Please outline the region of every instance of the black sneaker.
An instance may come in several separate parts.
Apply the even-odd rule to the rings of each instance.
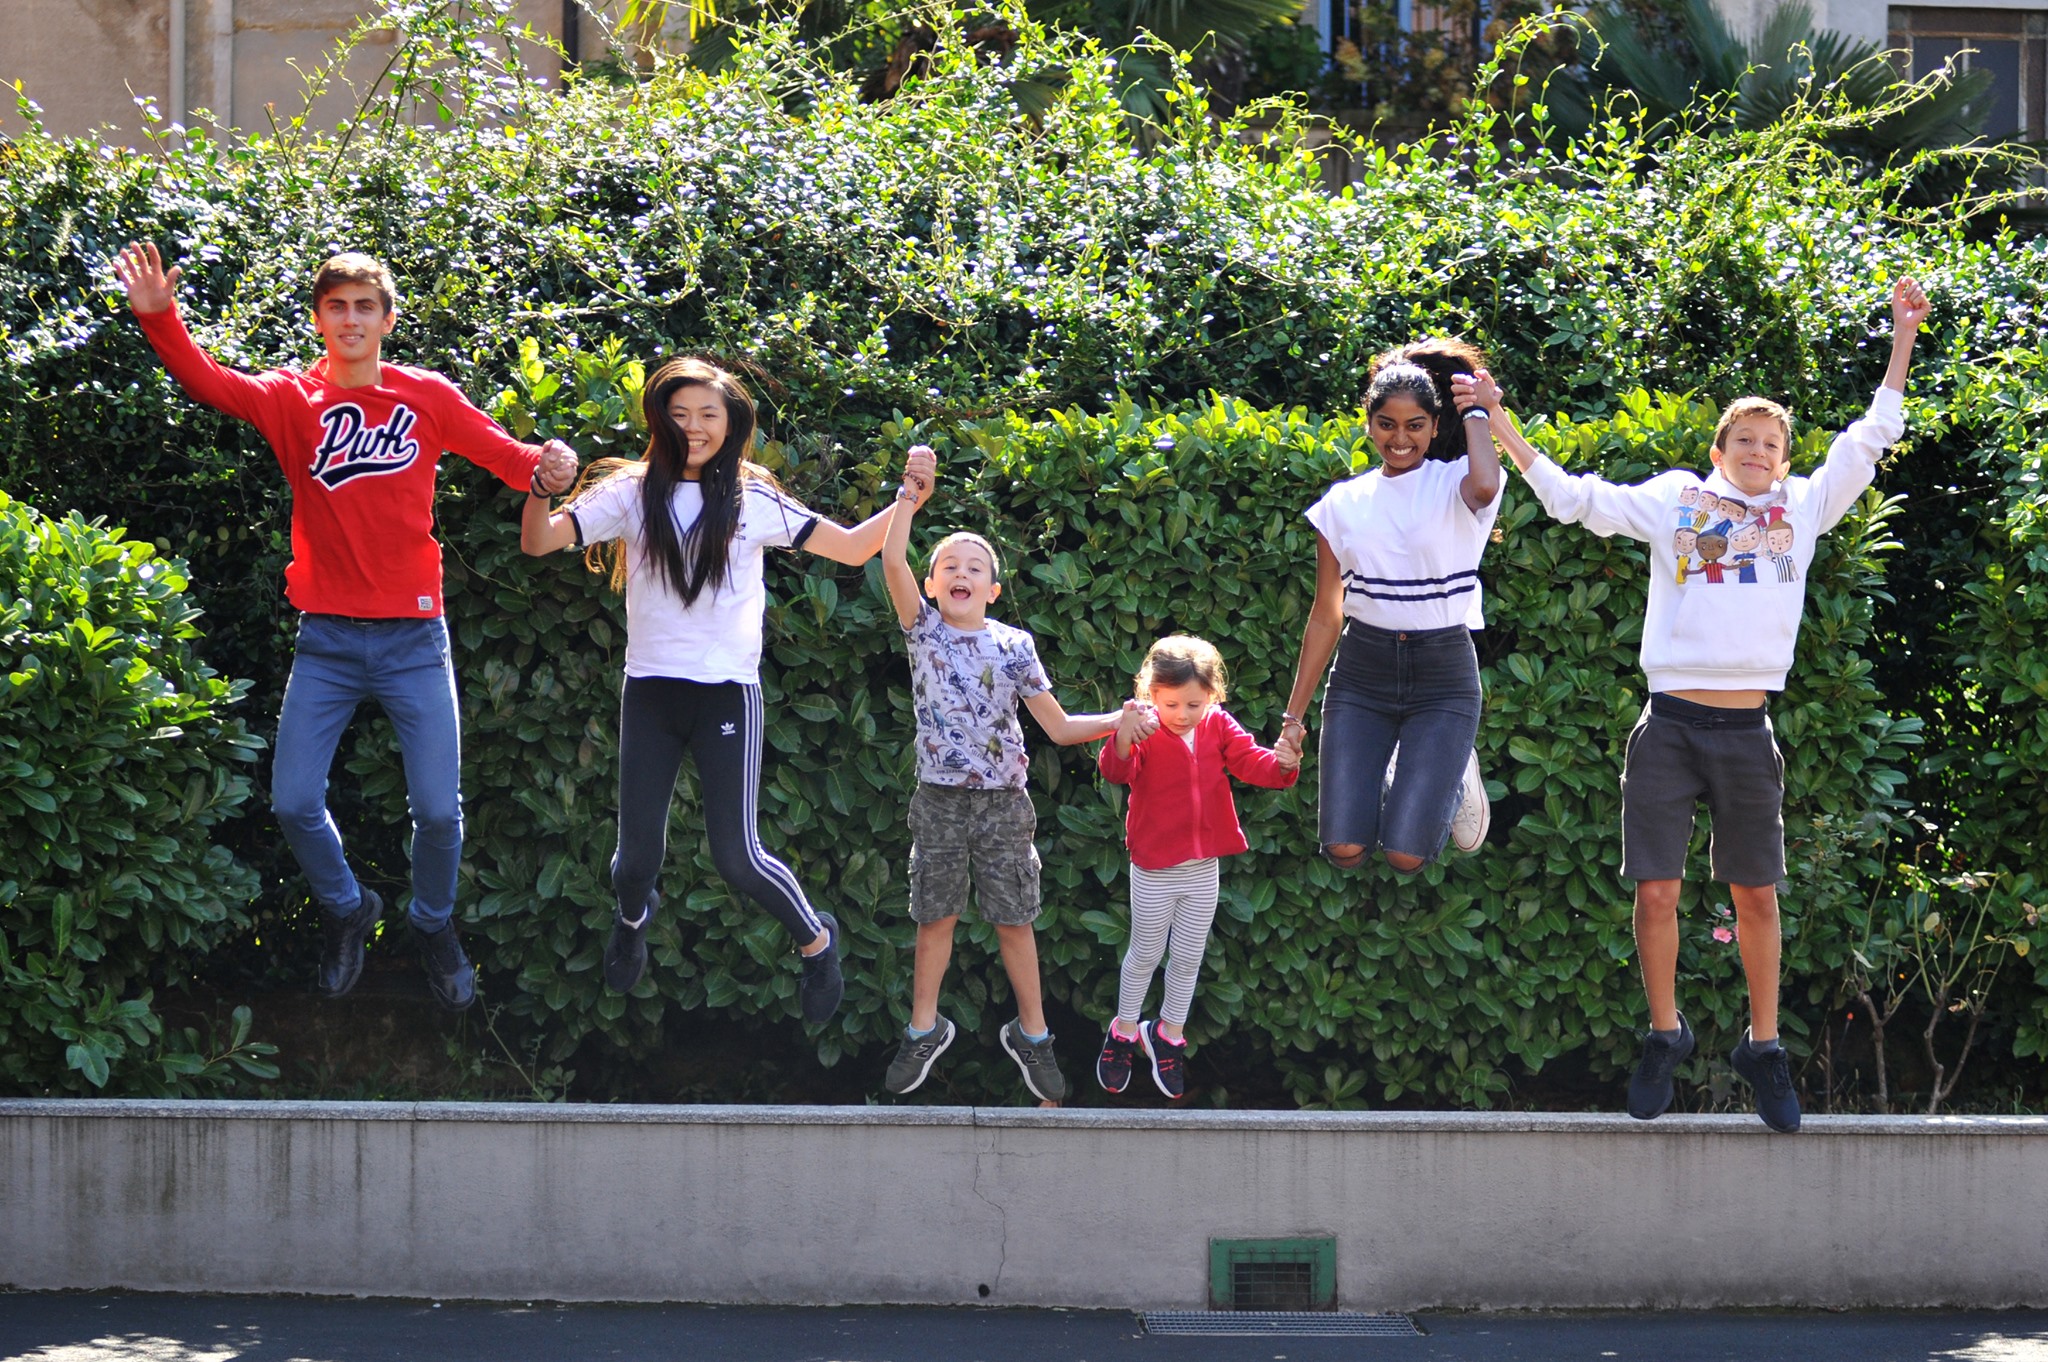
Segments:
[[[380,896],[372,889],[361,887],[359,907],[349,914],[336,914],[321,908],[323,939],[315,989],[319,996],[332,999],[346,996],[357,983],[364,965],[366,939],[381,917],[384,905]]]
[[[1141,1042],[1135,1037],[1127,1039],[1116,1034],[1113,1026],[1106,1032],[1102,1049],[1096,1063],[1096,1075],[1101,1088],[1113,1094],[1124,1092],[1128,1086]]]
[[[612,927],[603,954],[603,971],[606,984],[611,991],[622,994],[629,994],[642,977],[647,959],[646,934],[658,902],[651,894],[644,905],[638,925],[627,925],[615,906]]]
[[[1628,1086],[1627,1110],[1630,1115],[1638,1120],[1651,1120],[1663,1114],[1673,1101],[1675,1070],[1693,1053],[1696,1044],[1694,1035],[1681,1013],[1679,1020],[1679,1035],[1676,1041],[1666,1041],[1653,1031],[1646,1033],[1640,1059]]]
[[[1801,1122],[1801,1112],[1790,1074],[1789,1056],[1781,1044],[1769,1050],[1760,1052],[1753,1050],[1746,1034],[1730,1054],[1730,1062],[1737,1074],[1750,1084],[1755,1093],[1757,1114],[1770,1129],[1782,1133],[1798,1132]]]
[[[1139,1028],[1139,1038],[1145,1052],[1150,1059],[1153,1076],[1160,1091],[1171,1099],[1178,1100],[1185,1096],[1185,1045],[1172,1043],[1158,1034],[1158,1021],[1142,1021]]]
[[[940,1015],[933,1029],[923,1037],[911,1037],[906,1033],[887,1071],[884,1085],[892,1093],[905,1094],[914,1090],[924,1082],[937,1058],[947,1049],[957,1034],[954,1024]]]
[[[1028,1089],[1041,1100],[1057,1102],[1064,1100],[1067,1092],[1066,1080],[1058,1067],[1053,1048],[1053,1037],[1049,1031],[1043,1040],[1033,1042],[1024,1038],[1020,1020],[1014,1019],[1002,1028],[999,1034],[1000,1044],[1018,1065]]]
[[[804,1020],[811,1024],[821,1024],[831,1019],[840,1005],[844,987],[839,955],[840,933],[836,917],[821,911],[818,915],[828,937],[828,945],[814,955],[801,956],[802,970],[799,986],[799,1001]]]
[[[463,1011],[475,1001],[475,971],[462,948],[457,931],[452,922],[438,931],[428,932],[414,928],[420,945],[431,991],[436,1001],[447,1011]]]

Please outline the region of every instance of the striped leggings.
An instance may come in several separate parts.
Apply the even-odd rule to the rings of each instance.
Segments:
[[[1131,865],[1131,941],[1121,966],[1117,1015],[1132,1023],[1140,1019],[1154,972],[1166,956],[1164,993],[1160,1019],[1181,1026],[1186,1022],[1220,895],[1219,858],[1209,857],[1154,871]]]
[[[814,940],[824,927],[789,868],[763,848],[755,831],[764,728],[760,686],[733,682],[709,683],[662,677],[627,677],[623,687],[620,725],[619,840],[611,871],[621,915],[635,920],[656,885],[664,857],[671,801],[685,755],[693,756],[714,867],[725,881],[774,916],[800,946]]]

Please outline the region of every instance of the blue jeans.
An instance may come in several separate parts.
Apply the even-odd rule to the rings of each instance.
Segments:
[[[1481,688],[1471,632],[1463,627],[1397,633],[1347,621],[1325,694],[1320,744],[1319,838],[1324,846],[1354,844],[1431,860],[1442,850],[1458,803],[1460,781],[1475,739],[1481,708]],[[1391,786],[1385,786],[1388,762],[1396,764]]]
[[[424,931],[439,931],[452,917],[462,840],[459,715],[447,630],[444,619],[365,619],[303,614],[278,727],[272,784],[272,808],[316,899],[329,913],[351,913],[361,902],[361,889],[346,860],[340,836],[326,805],[328,774],[339,742],[361,700],[376,700],[392,723],[400,743],[412,822],[412,922]]]

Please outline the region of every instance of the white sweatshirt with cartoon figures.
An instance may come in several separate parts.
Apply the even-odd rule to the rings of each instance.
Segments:
[[[1877,461],[1905,431],[1901,393],[1880,387],[1865,415],[1835,439],[1822,467],[1810,477],[1788,477],[1762,496],[1747,497],[1715,471],[1704,478],[1689,470],[1672,470],[1635,485],[1616,485],[1591,474],[1569,475],[1547,457],[1539,457],[1524,474],[1543,507],[1559,521],[1582,524],[1601,536],[1626,535],[1648,544],[1652,569],[1640,661],[1653,693],[1684,689],[1781,691],[1793,658],[1809,565],[1819,536],[1835,526],[1873,480]]]

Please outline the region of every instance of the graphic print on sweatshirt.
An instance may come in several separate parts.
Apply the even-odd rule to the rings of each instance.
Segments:
[[[320,412],[321,436],[313,452],[309,474],[331,491],[359,477],[399,473],[412,466],[420,456],[421,444],[411,435],[419,416],[402,402],[395,405],[380,425],[366,427],[363,409],[353,402],[341,402]]]
[[[1793,551],[1797,533],[1780,496],[1767,504],[1754,504],[1703,486],[1682,488],[1674,510],[1677,524],[1673,539],[1676,584],[1743,585],[1762,582],[1791,583],[1799,579]]]

